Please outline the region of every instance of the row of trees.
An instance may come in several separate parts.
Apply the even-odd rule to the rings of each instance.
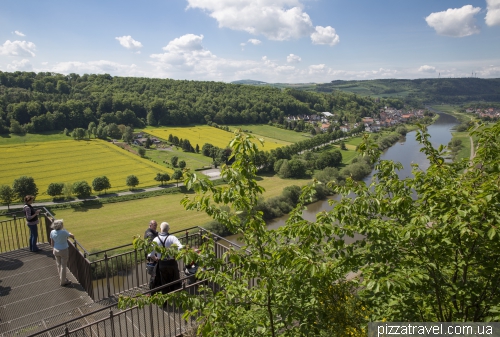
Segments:
[[[334,111],[361,117],[377,115],[380,108],[389,104],[383,100],[376,100],[339,92],[329,93],[306,92],[290,89],[283,90],[265,86],[236,85],[217,82],[185,81],[162,79],[112,77],[108,75],[82,75],[72,74],[65,76],[60,74],[24,72],[0,72],[0,132],[9,132],[10,128],[17,129],[17,124],[29,133],[65,129],[86,128],[90,122],[142,127],[146,125],[187,125],[193,123],[243,124],[276,122],[282,124],[287,116],[308,115],[324,111]]]
[[[49,183],[46,193],[53,198],[77,196],[79,198],[87,198],[92,194],[92,190],[96,192],[100,192],[104,191],[104,193],[112,187],[109,180],[105,175],[94,179],[91,186],[87,181],[79,181],[72,184],[68,183]],[[26,176],[22,176],[14,181],[12,187],[8,185],[0,185],[0,201],[9,207],[14,201],[24,202],[25,195],[31,195],[36,196],[40,193],[33,178]],[[177,168],[171,177],[166,173],[158,173],[154,179],[163,185],[172,179],[179,183],[183,176],[183,171]],[[126,179],[126,184],[131,190],[140,184],[138,177],[134,175],[129,175]]]

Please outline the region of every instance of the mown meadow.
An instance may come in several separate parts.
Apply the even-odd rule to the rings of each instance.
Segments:
[[[105,249],[124,244],[131,243],[134,235],[143,235],[151,219],[155,219],[159,223],[163,221],[169,222],[172,232],[181,230],[195,226],[203,226],[211,220],[205,212],[186,211],[180,203],[185,194],[177,193],[137,200],[106,204],[95,206],[70,208],[66,209],[52,210],[57,219],[64,219],[65,227],[75,235],[77,240],[87,249]],[[311,179],[281,179],[276,176],[265,176],[258,179],[258,183],[266,189],[263,195],[266,199],[280,195],[285,187],[293,185],[301,186],[307,184]]]
[[[101,176],[107,176],[112,186],[107,192],[113,192],[127,190],[126,181],[127,176],[133,174],[137,176],[139,180],[138,188],[159,185],[154,179],[158,172],[166,172],[171,174],[172,170],[128,152],[106,141],[95,139],[89,140],[67,140],[44,142],[29,142],[0,146],[0,185],[11,185],[14,180],[24,175],[33,177],[38,188],[39,192],[37,200],[43,200],[52,199],[46,193],[48,185],[52,183],[71,183],[84,180],[91,184],[94,178]]]

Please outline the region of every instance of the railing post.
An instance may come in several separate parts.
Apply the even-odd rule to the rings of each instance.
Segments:
[[[189,233],[187,229],[186,232],[186,245],[190,243],[188,241],[189,237]]]
[[[20,249],[21,247],[21,246],[19,242],[18,228],[17,223],[17,219],[15,214],[14,216],[14,230],[16,235],[15,235],[17,243],[17,249]]]
[[[64,330],[65,332],[65,336],[69,337],[69,328],[66,326]]]
[[[154,337],[154,326],[153,311],[152,306],[154,306],[150,304],[149,306],[150,316],[150,327],[151,337]]]
[[[111,329],[111,334],[113,337],[115,336],[114,319],[113,315],[113,311],[110,309],[109,315],[110,319]]]
[[[139,266],[138,268],[139,263],[138,258],[137,249],[134,250],[135,260],[136,276],[137,287],[139,287],[140,286],[139,281]]]
[[[110,287],[109,270],[108,263],[108,259],[107,252],[104,253],[105,266],[106,282],[107,284],[108,298],[110,297],[110,292],[111,294]]]

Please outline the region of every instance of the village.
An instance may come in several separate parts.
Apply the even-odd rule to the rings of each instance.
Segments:
[[[340,126],[340,130],[344,132],[349,132],[353,129],[358,127],[362,122],[365,127],[365,132],[378,132],[383,128],[391,127],[399,124],[406,123],[425,117],[425,110],[422,109],[405,111],[386,107],[380,110],[379,118],[369,117],[363,117],[360,122],[349,124],[344,123]],[[335,114],[330,112],[322,112],[321,114],[315,115],[289,116],[286,121],[300,121],[302,120],[308,123],[320,123],[320,127],[323,132],[326,132],[333,123],[341,124],[335,119]]]
[[[483,119],[484,118],[496,119],[500,118],[500,109],[490,108],[483,109],[477,108],[478,109],[471,108],[466,109],[467,114],[468,113],[475,113],[478,117]]]

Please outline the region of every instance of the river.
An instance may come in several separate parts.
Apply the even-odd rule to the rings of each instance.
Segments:
[[[411,163],[417,163],[422,170],[426,170],[430,165],[424,153],[420,152],[422,146],[415,140],[416,132],[414,131],[408,133],[405,138],[385,151],[380,159],[397,161],[403,165],[403,169],[397,173],[401,179],[411,176]],[[431,125],[427,129],[432,145],[436,148],[441,145],[447,145],[452,138],[451,129],[460,122],[453,116],[431,109],[439,114],[439,118]],[[310,204],[303,213],[304,220],[315,221],[317,212],[328,211],[332,208],[326,199]],[[289,215],[285,215],[268,222],[268,229],[275,229],[284,225]],[[373,172],[363,180],[367,184],[371,183],[372,178],[375,171],[371,171]],[[231,241],[235,242],[240,235],[232,235],[225,238]]]

